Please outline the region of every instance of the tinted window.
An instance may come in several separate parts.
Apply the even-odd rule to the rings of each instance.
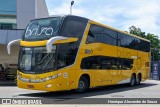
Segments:
[[[1,24],[1,29],[12,29],[12,24]]]
[[[118,58],[114,57],[100,56],[90,56],[92,57],[87,57],[82,59],[81,66],[82,69],[101,69],[106,70],[104,69],[109,70],[121,70],[119,69],[127,70],[132,69],[133,60],[131,59]]]
[[[82,60],[81,67],[83,69],[100,69],[100,64],[99,57],[93,56],[85,58]]]
[[[146,42],[146,52],[150,52],[150,42]]]
[[[56,57],[55,58],[56,53],[56,49],[57,47],[58,46],[54,45],[53,44],[51,53],[47,53],[46,48],[47,47],[36,47],[32,48],[26,47],[21,47],[20,50],[18,65],[18,69],[22,71],[22,72],[29,73],[35,73],[35,74],[48,72],[54,70],[55,70],[55,63],[56,65],[55,61]]]
[[[127,43],[127,39],[126,41],[127,38],[125,34],[119,33],[118,34],[118,42],[119,46],[124,47],[126,47]]]
[[[58,45],[58,59],[57,57],[58,62],[57,67],[58,65],[58,69],[68,66],[74,63],[77,53],[78,49],[77,46],[77,42],[73,43],[69,43],[61,44]]]
[[[116,45],[117,41],[117,35],[115,31],[109,29],[96,25],[91,25],[90,28],[87,39],[86,43],[91,43],[96,42],[103,43],[107,44]]]
[[[62,36],[73,37],[82,38],[86,25],[86,23],[76,20],[70,20],[70,19],[66,21],[63,27],[61,34]]]
[[[101,43],[103,39],[103,27],[95,25],[91,25],[90,30],[89,30],[87,39],[86,43],[100,42]]]
[[[97,35],[100,34],[104,33],[103,32],[103,30],[104,28],[100,26],[96,25],[91,25],[90,30],[92,32]]]
[[[140,39],[132,37],[132,42],[131,42],[129,47],[132,49],[138,50],[139,48],[140,43]]]
[[[150,50],[150,42],[149,42],[142,40],[139,39],[125,34],[119,33],[118,34],[118,44],[119,46],[131,49],[138,50],[146,52],[149,52]]]
[[[139,50],[147,52],[151,51],[150,50],[150,43],[146,41],[142,40],[140,40],[140,45]]]
[[[30,41],[47,40],[55,36],[59,35],[58,32],[61,24],[62,18],[60,17],[55,17],[51,18],[37,19],[31,21],[29,25],[27,27],[24,34],[23,39],[23,40]]]
[[[117,45],[117,33],[115,31],[105,28],[103,33],[103,37],[102,42],[107,44],[116,45]]]
[[[131,48],[132,48],[131,45],[131,44],[134,39],[133,37],[126,35],[125,34],[126,38],[126,46],[124,47]]]
[[[146,41],[138,39],[138,38],[130,36],[129,35],[118,32],[118,38],[117,36],[117,32],[113,30],[106,28],[96,25],[91,25],[88,34],[87,38],[86,43],[92,43],[96,42],[108,44],[117,46],[115,45],[117,45],[122,47],[131,49],[138,50],[146,52],[149,52],[150,50],[150,43]]]
[[[89,31],[87,38],[86,44],[87,43],[91,43],[95,42],[96,36],[92,33],[94,32]]]
[[[119,58],[107,57],[101,57],[101,69],[110,69],[115,70],[120,69],[121,65],[120,64],[120,59]]]
[[[71,65],[75,62],[76,57],[80,43],[87,24],[87,20],[83,21],[81,18],[77,18],[68,16],[69,17],[65,18],[64,23],[61,30],[60,34],[61,36],[70,37],[74,37],[79,38],[78,41],[74,42],[75,43],[71,43],[59,44],[58,47],[58,56],[57,61],[58,59],[58,63],[57,65],[58,69]]]
[[[122,66],[123,64],[122,69],[130,70],[131,69],[133,64],[133,60],[131,59],[124,59],[122,60],[123,62]]]

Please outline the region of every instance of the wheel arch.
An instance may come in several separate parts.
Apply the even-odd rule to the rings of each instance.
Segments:
[[[80,76],[78,80],[77,83],[79,81],[79,79],[83,76],[87,79],[89,83],[89,88],[90,86],[90,79],[91,79],[89,74],[86,73],[81,75]],[[77,84],[78,87],[78,83]]]
[[[136,79],[136,76],[137,78],[136,73],[132,73],[131,77],[133,74],[135,77]]]

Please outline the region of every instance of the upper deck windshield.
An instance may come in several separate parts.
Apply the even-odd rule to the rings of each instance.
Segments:
[[[39,19],[31,21],[27,28],[26,29],[24,35],[23,40],[28,41],[47,40],[50,38],[58,35],[58,32],[61,24],[62,18],[63,17],[55,17],[51,18]]]

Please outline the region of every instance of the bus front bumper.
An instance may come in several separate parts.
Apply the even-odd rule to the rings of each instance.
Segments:
[[[36,90],[51,91],[58,91],[59,90],[58,85],[56,82],[57,81],[49,81],[40,83],[36,83],[24,82],[18,79],[17,80],[17,84],[19,88],[27,89],[32,90]]]

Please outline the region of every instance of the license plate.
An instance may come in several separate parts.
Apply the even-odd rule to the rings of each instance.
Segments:
[[[34,85],[27,85],[28,88],[34,88]]]

